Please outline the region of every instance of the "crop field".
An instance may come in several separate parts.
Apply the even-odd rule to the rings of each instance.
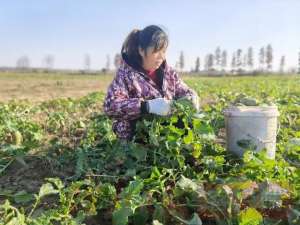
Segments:
[[[173,115],[166,117],[145,116],[138,122],[135,140],[127,145],[117,139],[111,129],[112,121],[103,114],[102,107],[106,89],[113,77],[108,75],[84,75],[0,74],[0,224],[11,225],[24,224],[29,225],[84,224],[88,225],[107,224],[121,225],[132,224],[166,225],[173,224],[199,225],[203,224],[254,225],[264,224],[269,225],[300,224],[300,75],[225,77],[214,78],[210,77],[184,76],[185,82],[199,94],[201,105],[201,113],[195,113],[189,102],[181,101],[173,102]],[[280,112],[275,161],[267,158],[265,150],[258,152],[250,145],[244,145],[245,154],[243,158],[239,158],[226,150],[226,136],[223,110],[235,102],[240,95],[255,98],[258,104],[268,102],[277,105]]]

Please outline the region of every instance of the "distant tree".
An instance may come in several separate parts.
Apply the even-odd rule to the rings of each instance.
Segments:
[[[262,71],[264,71],[265,63],[265,51],[264,47],[262,47],[259,52],[259,69]]]
[[[285,65],[285,56],[282,56],[280,60],[280,73],[284,73]]]
[[[245,54],[243,56],[242,65],[242,69],[243,67],[246,71],[247,67],[247,60],[248,56],[249,55]]]
[[[235,51],[232,55],[232,59],[231,64],[232,71],[234,71],[235,70],[237,65],[236,62],[236,55]]]
[[[204,62],[204,70],[207,71],[208,71],[208,53],[205,57]]]
[[[240,49],[238,49],[236,53],[236,66],[238,70],[241,70],[242,68],[242,50]]]
[[[221,50],[219,46],[218,46],[215,51],[215,57],[214,55],[215,62],[215,66],[217,70],[219,70],[221,65]]]
[[[121,63],[121,55],[118,53],[117,53],[114,58],[114,63],[115,69],[118,69]]]
[[[195,71],[196,73],[200,71],[200,59],[201,58],[197,57],[195,63]]]
[[[181,71],[183,71],[185,64],[184,54],[182,50],[180,53],[179,60],[179,67]]]
[[[30,60],[28,56],[24,55],[25,56],[22,56],[18,59],[16,63],[16,67],[19,69],[28,69],[30,66]]]
[[[91,63],[91,58],[89,54],[86,54],[84,57],[84,68],[85,72],[86,72],[90,71]]]
[[[46,55],[43,61],[44,66],[47,72],[48,71],[49,71],[53,69],[54,65],[54,56],[50,54],[49,54],[47,55]]]
[[[253,70],[254,63],[253,60],[253,48],[251,47],[249,47],[247,53],[247,65],[250,70]]]
[[[221,56],[221,66],[223,70],[226,70],[227,64],[227,51],[225,50],[223,50]]]
[[[106,66],[105,68],[108,72],[110,69],[110,57],[107,53],[106,58]]]
[[[214,55],[212,54],[208,54],[206,57],[206,63],[205,61],[206,66],[205,66],[207,71],[210,71],[214,69]]]
[[[271,45],[272,44],[268,44],[266,48],[265,63],[266,61],[267,66],[267,70],[270,72],[272,70],[273,54],[273,49]]]

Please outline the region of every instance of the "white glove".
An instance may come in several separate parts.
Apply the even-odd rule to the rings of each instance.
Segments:
[[[169,115],[171,111],[171,100],[168,100],[164,98],[154,98],[156,99],[148,100],[147,102],[148,108],[148,112],[151,113],[163,116]]]
[[[199,112],[200,108],[199,98],[198,95],[193,95],[192,100],[193,105],[197,112]]]
[[[199,112],[200,108],[199,99],[198,95],[193,95],[191,96],[187,96],[183,97],[191,101],[193,105],[197,112]]]

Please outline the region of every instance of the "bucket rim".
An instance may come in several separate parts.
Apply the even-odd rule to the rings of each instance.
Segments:
[[[279,111],[277,106],[229,106],[223,110],[223,112],[225,116],[246,116],[261,117],[259,116],[268,117],[275,117],[280,115]]]

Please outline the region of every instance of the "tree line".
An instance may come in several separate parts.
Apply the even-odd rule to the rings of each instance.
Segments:
[[[198,73],[199,72],[219,72],[234,73],[261,72],[265,73],[278,72],[283,73],[287,72],[286,63],[286,56],[284,55],[280,56],[279,68],[277,69],[274,68],[274,56],[272,44],[268,44],[268,45],[260,48],[256,57],[254,56],[254,51],[253,47],[249,47],[247,50],[239,49],[235,50],[230,56],[226,50],[222,50],[219,46],[215,49],[214,53],[210,53],[206,54],[203,60],[201,61],[200,57],[196,57],[194,67],[190,69],[190,72]],[[181,51],[177,62],[176,63],[175,68],[181,71],[184,71],[185,65],[185,59],[183,51]],[[294,73],[298,72],[300,75],[300,51],[298,54],[298,68]],[[256,64],[255,62],[255,58],[256,58]]]
[[[203,72],[217,72],[235,73],[252,72],[261,72],[265,73],[278,72],[283,73],[287,72],[286,65],[286,55],[281,55],[278,69],[274,69],[274,55],[272,46],[269,44],[260,48],[257,55],[255,57],[253,47],[249,47],[245,50],[239,48],[230,55],[226,50],[218,46],[213,53],[208,53],[201,61],[200,57],[196,57],[194,67],[190,69],[190,72],[196,73]],[[103,73],[119,67],[121,60],[121,55],[119,54],[115,54],[113,62],[115,68],[111,68],[111,62],[110,55],[106,54],[106,59],[105,66],[101,69]],[[42,68],[46,71],[50,71],[54,69],[54,65],[55,59],[53,55],[47,54],[42,61]],[[30,69],[30,60],[28,56],[24,55],[17,59],[16,68],[22,70]],[[90,54],[85,54],[83,60],[82,72],[91,72],[91,62],[92,60]],[[176,70],[185,71],[185,59],[184,52],[181,50],[178,60],[175,65]],[[291,71],[295,73],[298,72],[300,75],[300,50],[298,56],[298,67],[297,71]]]

